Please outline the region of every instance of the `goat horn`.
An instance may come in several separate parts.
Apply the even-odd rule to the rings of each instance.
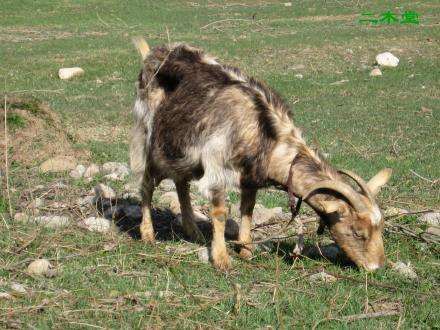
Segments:
[[[360,199],[357,194],[352,187],[345,183],[332,180],[326,180],[324,181],[318,182],[311,186],[307,192],[303,196],[304,200],[308,198],[311,194],[317,190],[322,189],[328,189],[339,193],[344,196],[355,209],[359,212],[363,212],[366,208],[364,204]]]
[[[374,201],[373,196],[367,184],[364,180],[364,179],[360,177],[360,176],[353,172],[348,170],[338,170],[339,173],[344,174],[353,179],[359,186],[365,195],[368,197],[370,201]]]

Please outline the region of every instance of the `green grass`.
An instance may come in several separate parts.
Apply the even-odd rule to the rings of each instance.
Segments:
[[[90,162],[128,161],[127,137],[131,123],[130,111],[134,100],[134,82],[140,67],[140,60],[130,40],[133,35],[144,35],[152,46],[167,42],[167,29],[171,41],[184,41],[199,46],[265,81],[279,91],[292,106],[295,123],[304,129],[307,140],[319,145],[336,167],[351,169],[368,179],[383,167],[393,167],[393,179],[380,196],[380,204],[415,210],[440,207],[440,173],[439,30],[440,5],[435,1],[387,3],[380,1],[292,1],[292,7],[285,7],[282,2],[159,1],[100,1],[3,1],[0,29],[1,94],[18,97],[25,96],[44,101],[61,116],[64,129],[81,146],[90,150]],[[386,269],[370,274],[321,261],[303,260],[291,265],[275,253],[260,254],[249,264],[234,257],[234,273],[225,275],[198,261],[196,254],[173,255],[166,251],[188,243],[169,241],[150,247],[123,235],[107,236],[86,233],[75,228],[55,231],[26,226],[8,220],[9,230],[0,220],[0,291],[7,290],[10,282],[25,283],[32,293],[10,301],[0,300],[0,319],[4,327],[16,323],[21,327],[52,328],[134,328],[157,327],[188,328],[202,327],[237,328],[310,328],[321,320],[363,313],[366,303],[391,302],[402,304],[402,315],[352,322],[329,320],[319,324],[317,328],[392,328],[399,324],[406,329],[439,327],[438,304],[439,266],[438,249],[397,234],[385,234],[386,252],[390,260],[411,261],[420,277],[418,281],[409,281]],[[20,211],[24,190],[33,185],[56,181],[56,176],[39,176],[35,168],[25,169],[15,162],[10,170],[13,207]],[[412,9],[421,16],[421,25],[361,25],[357,22],[360,12],[371,11],[378,15],[388,9],[397,13]],[[24,273],[27,258],[52,257],[60,275],[49,279],[32,278]],[[390,51],[401,59],[398,67],[383,70],[383,76],[372,78],[369,74],[376,53]],[[309,283],[308,276],[319,268],[348,277],[330,285]],[[260,192],[258,202],[270,207],[281,206],[287,211],[287,198],[281,193]],[[81,65],[86,74],[71,81],[60,81],[57,76],[58,68]],[[243,294],[241,310],[234,314],[234,283],[241,283]],[[406,217],[399,220],[413,228],[420,228],[416,217]],[[109,241],[117,241],[117,250],[105,252],[102,247]],[[89,189],[93,183],[72,182],[74,189]],[[363,284],[366,278],[395,289]],[[22,128],[20,119],[9,117],[8,124]],[[0,199],[0,212],[7,213],[6,199]],[[419,113],[422,106],[431,109],[433,113]],[[83,256],[67,259],[62,257],[78,253]],[[238,196],[231,193],[230,200],[236,203]],[[329,85],[340,80],[349,80],[339,85]],[[135,295],[148,290],[150,296]],[[294,78],[300,72],[305,78]]]

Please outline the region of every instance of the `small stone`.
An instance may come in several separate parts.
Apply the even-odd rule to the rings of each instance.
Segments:
[[[209,251],[207,247],[202,247],[198,252],[198,259],[203,263],[209,263]]]
[[[285,5],[283,6],[287,7],[291,7],[292,6],[292,2],[287,2],[283,4]]]
[[[44,202],[42,198],[37,197],[37,198],[34,199],[28,206],[29,208],[34,209],[42,207],[44,204]]]
[[[299,79],[303,79],[303,75],[298,73],[299,74],[295,74],[294,77]]]
[[[399,59],[391,53],[389,52],[383,52],[385,53],[381,53],[376,56],[376,61],[379,65],[384,66],[391,67],[395,67],[398,65],[399,61]]]
[[[99,232],[104,233],[110,231],[111,227],[111,222],[108,220],[104,218],[100,217],[89,217],[79,222],[78,225],[82,228],[84,228],[92,232]]]
[[[100,167],[96,164],[92,164],[88,166],[84,173],[84,178],[91,178],[96,175],[100,173]]]
[[[172,208],[173,213],[178,214],[180,213],[180,206],[177,193],[173,191],[169,192],[167,192],[161,195],[159,199],[159,203],[167,207]]]
[[[425,213],[420,216],[419,219],[420,221],[429,225],[436,226],[440,226],[440,212],[428,212],[430,213]]]
[[[104,178],[108,180],[115,181],[120,181],[122,180],[120,176],[116,173],[111,173],[104,176]]]
[[[49,270],[52,266],[48,260],[46,259],[39,259],[35,260],[29,264],[27,270],[28,274],[33,275],[41,276],[46,275]]]
[[[39,225],[41,225],[48,228],[59,228],[64,227],[70,224],[71,221],[69,217],[65,216],[51,215],[47,215],[45,216],[29,217],[25,220],[30,223],[33,223]]]
[[[22,284],[16,283],[12,283],[10,287],[12,291],[13,295],[14,294],[22,295],[27,293],[26,289]]]
[[[395,263],[390,262],[392,269],[394,270],[401,275],[409,279],[417,279],[418,277],[416,273],[410,263],[409,261],[406,265],[404,262],[399,261]]]
[[[114,162],[108,162],[103,164],[102,168],[103,172],[110,176],[107,178],[115,178],[118,180],[123,180],[130,172],[128,165],[124,163]]]
[[[81,178],[84,174],[86,170],[85,166],[83,165],[77,165],[75,169],[71,171],[69,175],[73,178],[76,179],[77,179]]]
[[[17,212],[19,213],[15,213],[14,218],[15,221],[24,222],[26,222],[29,216],[22,212]]]
[[[316,283],[320,282],[325,283],[332,283],[337,281],[337,278],[332,275],[325,273],[327,272],[322,271],[318,273],[316,273],[314,274],[309,277],[310,281]]]
[[[100,183],[96,185],[94,189],[96,197],[98,198],[107,199],[112,199],[116,197],[116,194],[114,190],[110,187],[101,183]]]
[[[81,207],[89,206],[94,205],[95,199],[95,197],[93,196],[85,196],[85,197],[77,199],[76,204]]]
[[[382,74],[382,70],[381,72],[380,68],[375,68],[371,70],[370,75],[371,76],[381,76]]]
[[[165,179],[160,183],[159,188],[165,191],[171,191],[175,189],[175,185],[173,180],[169,179]]]
[[[6,292],[0,292],[0,300],[10,300],[14,297],[13,296]]]
[[[108,252],[110,251],[114,251],[116,249],[117,245],[115,242],[111,242],[107,243],[103,246],[103,250]]]
[[[282,208],[280,207],[279,207],[268,209],[262,206],[257,204],[254,210],[253,215],[253,221],[255,225],[257,225],[269,222],[269,221],[283,216]]]
[[[101,84],[104,82],[102,80],[98,78],[97,80],[96,78],[96,82],[97,84]]]
[[[438,236],[440,237],[440,227],[434,226],[432,227],[427,228],[426,233],[431,235]]]
[[[40,171],[44,173],[53,172],[60,172],[72,170],[76,167],[76,161],[72,157],[58,156],[47,160],[40,165]]]
[[[69,68],[63,68],[59,69],[58,75],[60,79],[64,80],[68,80],[76,76],[80,76],[80,75],[84,74],[84,70],[82,68],[78,67],[73,67]]]

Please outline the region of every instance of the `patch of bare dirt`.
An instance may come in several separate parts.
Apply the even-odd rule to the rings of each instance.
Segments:
[[[7,112],[9,159],[26,166],[30,166],[38,164],[47,159],[57,156],[69,156],[78,159],[88,159],[90,155],[88,151],[73,148],[73,144],[76,139],[67,133],[59,116],[45,104],[35,99],[28,98],[28,99],[11,98],[7,100]],[[1,140],[0,151],[1,159],[4,159],[5,144],[4,115],[2,114],[0,121],[0,132]]]
[[[54,39],[63,39],[75,37],[90,36],[104,36],[108,34],[106,32],[94,31],[88,31],[80,34],[66,31],[61,31],[46,29],[39,28],[21,27],[11,27],[9,28],[4,28],[0,30],[0,41],[13,42],[38,41]]]

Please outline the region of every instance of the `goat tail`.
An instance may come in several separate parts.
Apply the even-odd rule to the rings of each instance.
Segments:
[[[137,37],[133,37],[132,40],[136,48],[139,52],[142,58],[144,61],[150,52],[150,48],[148,44],[145,39],[139,36],[135,36]]]

